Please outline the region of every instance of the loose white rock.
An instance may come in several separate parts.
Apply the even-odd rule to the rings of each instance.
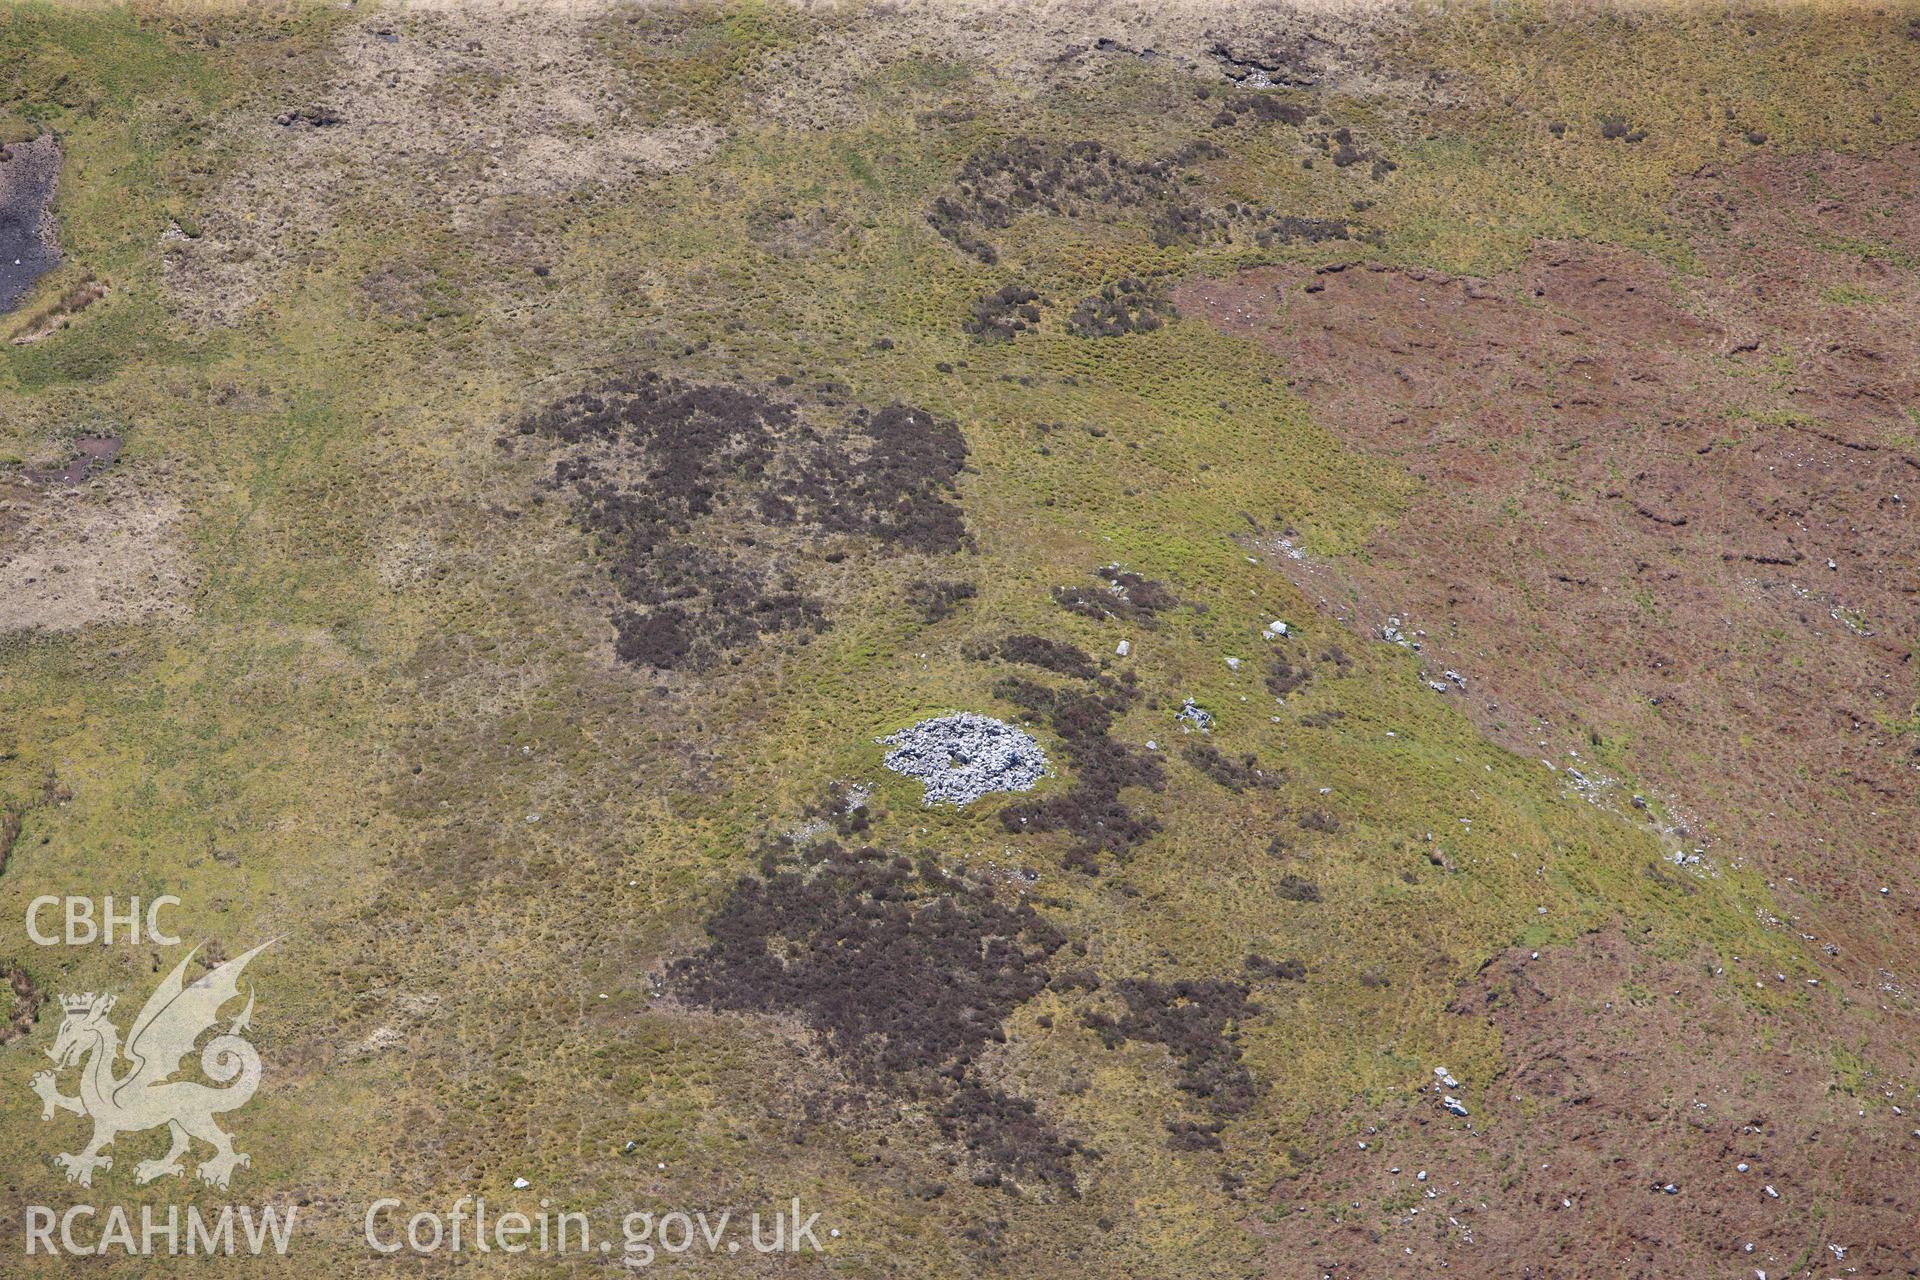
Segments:
[[[1213,722],[1212,714],[1200,706],[1192,699],[1188,697],[1176,713],[1176,718],[1187,722],[1202,732],[1209,732]]]
[[[925,804],[946,803],[962,806],[989,793],[1027,791],[1048,771],[1043,751],[1032,737],[1011,724],[973,713],[959,712],[931,719],[877,740],[894,748],[882,760],[888,769],[923,781]]]

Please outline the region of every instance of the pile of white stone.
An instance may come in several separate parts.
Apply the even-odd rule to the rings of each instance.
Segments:
[[[922,781],[925,804],[948,803],[962,806],[989,793],[1026,791],[1048,772],[1045,757],[1038,743],[1021,729],[996,719],[972,713],[957,712],[930,719],[877,740],[893,748],[882,761],[887,768]]]

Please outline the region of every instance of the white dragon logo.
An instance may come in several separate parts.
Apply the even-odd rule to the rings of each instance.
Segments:
[[[216,967],[190,983],[183,980],[194,949],[154,991],[133,1023],[124,1053],[133,1068],[118,1077],[113,1072],[121,1054],[118,1031],[107,1017],[115,997],[91,993],[61,997],[65,1015],[50,1053],[57,1070],[37,1072],[30,1083],[43,1102],[43,1121],[64,1110],[93,1119],[93,1137],[80,1153],[55,1156],[70,1182],[89,1187],[95,1168],[111,1169],[112,1158],[101,1153],[118,1135],[166,1125],[172,1142],[163,1159],[141,1161],[134,1167],[137,1184],[185,1173],[181,1160],[195,1138],[213,1147],[215,1154],[198,1165],[199,1179],[225,1189],[235,1167],[251,1164],[248,1156],[233,1150],[231,1137],[214,1123],[214,1116],[240,1108],[252,1098],[262,1076],[257,1050],[239,1034],[249,1028],[254,1003],[251,988],[244,1008],[223,1033],[208,1042],[199,1059],[205,1075],[223,1088],[188,1080],[170,1081],[203,1032],[214,1025],[223,1006],[237,996],[240,972],[270,941]],[[58,1093],[56,1073],[85,1059],[77,1098]]]

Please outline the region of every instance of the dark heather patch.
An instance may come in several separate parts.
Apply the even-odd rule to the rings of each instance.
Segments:
[[[971,582],[960,580],[919,579],[909,584],[905,593],[908,604],[919,614],[923,622],[929,625],[937,623],[952,615],[965,602],[976,597],[977,589]]]
[[[280,127],[294,129],[319,129],[332,128],[345,123],[345,118],[331,108],[323,106],[303,106],[285,111],[276,115],[273,120]]]
[[[819,533],[864,535],[889,548],[929,554],[957,551],[967,543],[961,509],[951,500],[954,482],[966,460],[966,445],[957,427],[919,409],[897,404],[875,411],[856,409],[847,424],[854,448],[818,437],[791,474],[770,476],[772,483],[760,495],[761,517],[774,525],[796,525]]]
[[[1276,655],[1269,661],[1265,677],[1266,688],[1275,698],[1282,698],[1304,685],[1311,677],[1311,669],[1303,663],[1296,666],[1283,655]]]
[[[1061,740],[1072,767],[1072,781],[1063,793],[1007,806],[1000,811],[1001,822],[1010,833],[1068,832],[1075,838],[1065,858],[1066,865],[1092,874],[1097,871],[1096,855],[1104,850],[1122,858],[1160,829],[1157,819],[1126,806],[1119,794],[1130,786],[1159,791],[1165,784],[1161,762],[1145,752],[1115,740],[1108,732],[1114,718],[1137,700],[1131,671],[1118,678],[1101,675],[1091,688],[1055,690],[1017,676],[1004,679],[995,687],[996,695],[1045,720]]]
[[[1228,119],[1216,119],[1215,124],[1225,127],[1240,123],[1243,116],[1256,123],[1282,123],[1293,127],[1305,123],[1310,113],[1307,106],[1303,103],[1269,94],[1257,93],[1223,95],[1220,114]]]
[[[1277,960],[1251,953],[1245,960],[1245,969],[1252,980],[1303,981],[1308,973],[1304,962],[1296,958]]]
[[[1220,1151],[1224,1148],[1220,1135],[1225,1130],[1225,1122],[1221,1120],[1205,1122],[1186,1120],[1176,1121],[1170,1120],[1165,1123],[1169,1136],[1169,1147],[1179,1151]]]
[[[1006,229],[1021,215],[1034,211],[1110,222],[1128,210],[1156,211],[1176,194],[1180,161],[1170,158],[1131,162],[1096,141],[1059,142],[1017,138],[968,158],[947,192],[936,198],[928,219],[938,233],[964,251],[991,264],[998,256],[982,233]]]
[[[1296,240],[1346,239],[1355,233],[1347,223],[1284,216],[1249,204],[1213,210],[1198,204],[1184,179],[1195,163],[1225,154],[1212,141],[1198,140],[1167,156],[1141,161],[1128,160],[1100,143],[1088,140],[1065,142],[1017,138],[969,157],[946,192],[936,199],[927,217],[934,230],[962,251],[991,265],[999,254],[988,236],[1011,226],[1021,216],[1034,212],[1098,223],[1143,222],[1158,246],[1249,238],[1264,246]]]
[[[571,396],[520,421],[516,435],[551,441],[560,448],[548,485],[572,493],[575,523],[593,535],[611,570],[619,600],[614,612],[619,658],[636,666],[700,671],[713,668],[773,632],[822,633],[830,624],[823,605],[809,594],[801,574],[815,558],[810,544],[845,535],[867,540],[881,553],[951,553],[969,541],[953,488],[967,452],[958,428],[922,410],[896,404],[876,411],[806,407],[741,387],[685,383],[650,372],[641,379]]]
[[[1036,291],[1018,284],[1008,284],[973,301],[968,319],[962,323],[963,330],[979,341],[1006,341],[1038,324],[1040,317],[1040,296]]]
[[[1153,291],[1146,283],[1130,276],[1104,286],[1099,292],[1081,300],[1067,319],[1066,328],[1076,336],[1091,338],[1113,337],[1156,330],[1174,313],[1170,299]]]
[[[1287,900],[1306,903],[1316,903],[1321,901],[1322,895],[1318,885],[1295,874],[1286,874],[1278,886],[1278,896]]]
[[[808,820],[828,825],[841,837],[851,837],[867,831],[872,823],[872,813],[863,794],[857,794],[845,782],[835,781],[827,785],[819,799],[805,807],[803,814]]]
[[[990,1044],[1005,1041],[1003,1023],[1015,1008],[1047,987],[1050,959],[1066,941],[1030,904],[1004,905],[986,888],[949,875],[929,859],[917,862],[877,848],[849,849],[829,840],[800,847],[784,838],[764,852],[759,875],[741,878],[706,923],[709,946],[670,967],[669,980],[683,998],[710,1009],[801,1017],[853,1079],[895,1095],[934,1102],[944,1132],[966,1145],[994,1178],[1032,1178],[1071,1188],[1070,1159],[1080,1145],[1055,1134],[1028,1102],[994,1089],[976,1075],[977,1059]]]
[[[1006,660],[1033,666],[1067,676],[1089,680],[1097,677],[1098,669],[1091,658],[1082,651],[1070,645],[1035,635],[1025,633],[1009,635],[1000,642],[999,655]]]
[[[1179,1074],[1178,1087],[1205,1105],[1216,1116],[1234,1116],[1247,1111],[1259,1092],[1236,1044],[1238,1023],[1260,1011],[1249,999],[1250,989],[1245,983],[1222,979],[1180,980],[1169,983],[1127,978],[1109,984],[1125,1004],[1125,1012],[1119,1019],[1098,1010],[1082,1015],[1085,1022],[1110,1049],[1130,1040],[1163,1044],[1173,1056]]]
[[[1071,1188],[1075,1185],[1072,1157],[1097,1158],[1097,1153],[1081,1145],[1077,1139],[1062,1140],[1030,1100],[966,1080],[954,1089],[938,1115],[944,1133],[963,1142],[982,1171],[974,1180],[981,1185],[999,1185],[1009,1177],[1027,1176],[1055,1186]]]
[[[1336,816],[1321,810],[1313,810],[1301,815],[1297,821],[1301,829],[1323,834],[1336,834],[1340,829],[1340,822]]]
[[[1164,584],[1111,564],[1096,574],[1107,582],[1106,588],[1065,585],[1055,587],[1051,593],[1055,602],[1070,612],[1101,620],[1147,621],[1157,614],[1178,605],[1180,601]]]
[[[1340,127],[1330,133],[1322,132],[1310,139],[1332,162],[1338,169],[1364,163],[1368,165],[1372,177],[1377,180],[1398,168],[1396,163],[1375,153],[1356,140],[1350,128]]]
[[[1249,753],[1236,760],[1224,754],[1211,744],[1202,742],[1183,747],[1183,755],[1194,767],[1221,786],[1236,792],[1250,788],[1267,789],[1278,787],[1286,780],[1285,770],[1263,770],[1253,754]]]

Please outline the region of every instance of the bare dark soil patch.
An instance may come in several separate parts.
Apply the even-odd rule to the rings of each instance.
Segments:
[[[1265,89],[1276,86],[1298,89],[1333,89],[1352,78],[1380,72],[1378,56],[1366,53],[1350,33],[1330,24],[1314,30],[1267,29],[1213,42],[1207,52],[1228,80],[1250,89]],[[1262,94],[1242,94],[1241,99],[1251,98],[1255,104],[1271,101],[1290,108],[1294,104]]]
[[[1907,1276],[1920,1269],[1912,1223],[1920,1205],[1910,1176],[1916,1101],[1909,1086],[1876,1079],[1843,1084],[1830,1069],[1835,1040],[1818,1015],[1767,1019],[1751,1011],[1706,964],[1653,959],[1616,934],[1596,934],[1566,948],[1506,952],[1460,990],[1453,1013],[1489,1022],[1501,1038],[1503,1070],[1491,1080],[1462,1079],[1473,1123],[1446,1114],[1431,1078],[1380,1107],[1329,1117],[1314,1125],[1306,1173],[1273,1187],[1272,1200],[1293,1209],[1268,1230],[1275,1276],[1458,1274],[1581,1278],[1690,1275]]]
[[[1426,490],[1358,556],[1329,563],[1274,553],[1270,561],[1335,616],[1409,646],[1491,738],[1594,777],[1599,744],[1661,805],[1661,823],[1686,852],[1758,866],[1804,952],[1805,972],[1752,978],[1807,987],[1804,1012],[1760,1016],[1708,966],[1654,963],[1615,939],[1501,961],[1455,1008],[1500,1028],[1508,1073],[1475,1089],[1471,1127],[1424,1094],[1377,1119],[1384,1136],[1362,1152],[1343,1122],[1328,1123],[1321,1166],[1275,1198],[1315,1207],[1275,1228],[1278,1274],[1485,1272],[1543,1276],[1708,1274],[1915,1273],[1911,1180],[1896,1186],[1916,1128],[1905,980],[1920,960],[1920,834],[1910,820],[1920,796],[1911,659],[1920,636],[1915,404],[1920,402],[1920,203],[1914,147],[1879,158],[1752,155],[1733,170],[1696,174],[1674,201],[1702,267],[1680,278],[1643,256],[1585,246],[1541,246],[1514,276],[1482,281],[1360,264],[1317,272],[1266,270],[1177,290],[1181,309],[1272,347],[1319,418],[1357,447],[1401,460]],[[1693,872],[1656,864],[1648,874],[1685,889]]]
[[[1485,281],[1362,265],[1315,272],[1262,268],[1228,282],[1192,281],[1175,294],[1182,309],[1273,347],[1318,416],[1356,446],[1401,460],[1427,489],[1361,556],[1331,564],[1274,554],[1270,561],[1327,608],[1372,635],[1395,616],[1434,679],[1458,671],[1465,684],[1449,691],[1497,742],[1588,771],[1594,740],[1623,743],[1623,767],[1660,797],[1686,846],[1756,860],[1829,967],[1863,1001],[1878,1002],[1884,972],[1907,973],[1920,961],[1920,829],[1905,818],[1920,802],[1920,738],[1913,726],[1913,653],[1919,640],[1920,455],[1912,406],[1920,403],[1920,185],[1912,146],[1880,159],[1754,156],[1724,174],[1703,173],[1683,186],[1675,205],[1704,269],[1680,279],[1645,257],[1587,247],[1541,246],[1514,277]]]
[[[61,158],[57,143],[50,133],[30,141],[0,148],[0,314],[16,307],[37,280],[60,261],[51,212]]]
[[[898,404],[877,410],[800,404],[741,387],[694,384],[653,375],[573,396],[523,419],[516,436],[550,442],[559,449],[549,485],[571,495],[576,522],[594,536],[608,563],[619,599],[614,614],[621,660],[658,669],[707,670],[737,656],[767,634],[823,632],[829,624],[826,605],[806,587],[806,575],[836,541],[854,540],[878,555],[959,551],[968,540],[953,486],[967,454],[959,429],[925,411]]]
[[[96,473],[112,465],[121,451],[124,442],[117,436],[83,437],[74,442],[76,456],[62,467],[28,473],[35,483],[52,486],[71,486],[83,483]]]

